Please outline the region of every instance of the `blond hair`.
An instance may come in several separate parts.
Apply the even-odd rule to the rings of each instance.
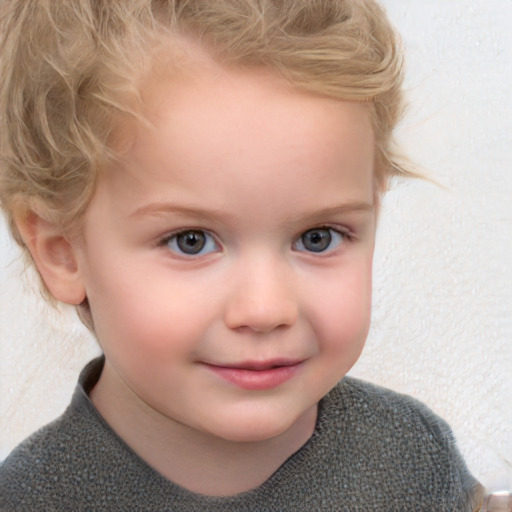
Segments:
[[[297,87],[318,94],[346,100],[367,101],[377,142],[376,175],[381,186],[393,174],[412,175],[395,150],[393,131],[402,114],[402,58],[396,35],[381,7],[372,0],[64,0],[4,0],[1,5],[0,108],[0,203],[7,215],[14,238],[23,245],[13,219],[37,207],[39,214],[68,230],[78,224],[92,196],[99,171],[108,169],[108,161],[113,155],[111,139],[116,123],[123,115],[138,115],[127,106],[137,95],[137,80],[148,70],[158,44],[180,47],[180,40],[192,39],[224,66],[265,66]]]

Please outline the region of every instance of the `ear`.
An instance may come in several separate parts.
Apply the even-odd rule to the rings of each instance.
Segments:
[[[62,302],[76,305],[82,303],[86,297],[85,290],[77,262],[76,253],[76,248],[64,235],[61,229],[54,224],[42,218],[32,211],[22,217],[14,220],[24,242],[27,247],[46,286],[55,299]]]

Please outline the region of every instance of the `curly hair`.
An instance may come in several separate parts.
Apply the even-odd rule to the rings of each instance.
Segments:
[[[183,42],[192,40],[223,66],[264,66],[302,90],[339,99],[368,102],[376,141],[375,174],[383,190],[388,177],[396,174],[415,175],[394,144],[393,131],[403,113],[402,74],[403,66],[400,45],[383,9],[373,0],[168,0],[5,0],[0,7],[0,205],[6,213],[13,237],[24,246],[13,219],[32,210],[68,230],[78,225],[94,192],[99,172],[108,172],[108,161],[115,156],[112,140],[122,118],[139,116],[141,77],[150,72],[157,52],[163,49],[175,59],[168,72],[177,74],[187,47]]]

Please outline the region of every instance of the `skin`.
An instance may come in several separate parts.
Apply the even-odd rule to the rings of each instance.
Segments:
[[[285,460],[309,439],[314,429],[318,402],[347,372],[359,357],[369,329],[376,206],[373,172],[374,138],[365,105],[318,97],[295,90],[276,77],[257,70],[238,72],[210,68],[183,83],[162,82],[145,90],[148,125],[134,126],[120,162],[102,176],[84,219],[82,237],[62,249],[60,280],[42,268],[49,288],[64,301],[77,303],[88,298],[97,337],[106,357],[106,366],[90,397],[103,417],[139,456],[165,476],[192,491],[213,495],[231,495],[256,487],[266,480]],[[259,372],[274,366],[291,366],[288,378],[268,388],[247,389],[223,377],[224,368],[243,368],[250,385],[261,383]],[[188,230],[205,235],[207,244],[198,254],[183,254],[178,234]],[[332,239],[325,249],[311,251],[304,234],[313,230]]]

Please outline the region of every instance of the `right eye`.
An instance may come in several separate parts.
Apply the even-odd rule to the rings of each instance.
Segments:
[[[202,230],[185,230],[174,234],[173,234],[163,239],[160,245],[165,245],[172,251],[180,255],[191,256],[202,256],[214,252],[218,250],[218,246],[213,236],[207,232]]]

